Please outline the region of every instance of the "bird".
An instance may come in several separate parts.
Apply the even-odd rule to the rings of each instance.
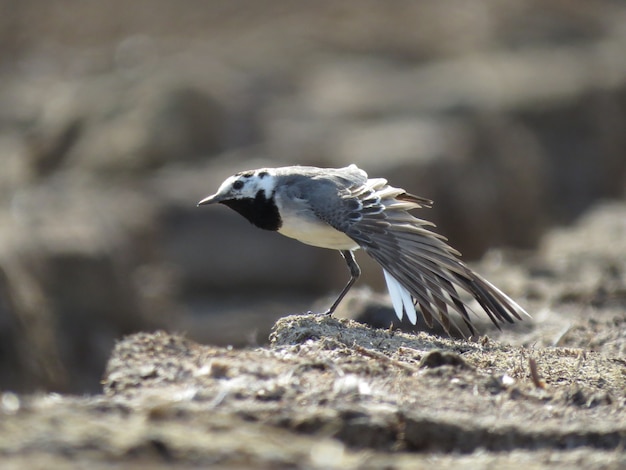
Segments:
[[[276,232],[309,245],[339,251],[348,266],[350,279],[329,308],[322,314],[331,316],[362,272],[353,254],[360,248],[381,266],[394,310],[400,321],[405,314],[412,325],[417,324],[417,307],[430,328],[436,320],[450,336],[452,325],[461,332],[450,312],[457,312],[472,336],[477,334],[469,314],[474,312],[459,293],[464,291],[473,297],[496,327],[519,320],[529,314],[506,294],[471,269],[460,259],[461,254],[449,245],[446,238],[433,230],[435,223],[416,217],[410,211],[431,208],[434,202],[392,186],[383,178],[369,178],[365,171],[353,164],[342,168],[321,168],[301,165],[241,171],[225,179],[216,192],[198,202],[198,206],[222,204],[237,212],[258,228]]]

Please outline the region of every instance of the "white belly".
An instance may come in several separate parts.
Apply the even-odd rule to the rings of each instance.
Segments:
[[[303,220],[299,219],[296,223],[283,220],[283,224],[278,232],[285,236],[295,239],[303,243],[324,248],[342,250],[353,250],[359,248],[359,245],[345,234],[322,222]]]

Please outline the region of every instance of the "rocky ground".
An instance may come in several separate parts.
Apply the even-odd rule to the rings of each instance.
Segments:
[[[87,397],[52,395],[21,396],[7,392],[1,396],[0,447],[3,467],[61,468],[71,463],[97,468],[134,467],[291,468],[452,468],[463,466],[475,468],[621,468],[626,464],[626,260],[626,203],[608,203],[599,206],[572,228],[552,231],[544,240],[540,250],[529,259],[513,262],[503,254],[491,254],[478,267],[527,306],[534,319],[469,340],[446,338],[425,332],[407,333],[390,328],[378,329],[351,320],[307,315],[282,317],[273,327],[268,346],[242,349],[201,345],[184,337],[163,332],[134,334],[117,343],[105,371],[103,393]]]

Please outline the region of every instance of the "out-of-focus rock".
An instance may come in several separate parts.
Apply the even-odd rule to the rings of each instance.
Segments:
[[[27,150],[22,137],[17,133],[12,133],[0,134],[0,154],[2,163],[2,171],[0,171],[0,195],[4,198],[9,198],[12,193],[23,185],[28,184],[32,176],[32,169],[26,157]]]
[[[62,360],[57,335],[59,333],[51,303],[47,298],[39,281],[29,265],[33,260],[32,255],[22,256],[5,251],[9,246],[4,245],[0,259],[0,388],[4,390],[34,390],[38,389],[64,391],[70,388],[70,367]]]
[[[63,86],[55,96],[49,96],[41,103],[27,134],[28,156],[35,174],[44,176],[60,168],[80,168],[86,170],[119,173],[138,173],[170,163],[190,161],[202,156],[212,155],[222,150],[225,144],[225,111],[222,105],[206,91],[187,82],[169,79],[163,76],[142,82],[123,76],[112,76],[107,78],[94,79]]]
[[[587,213],[572,228],[566,229],[562,228],[551,231],[543,238],[538,256],[550,268],[551,274],[561,285],[561,289],[554,289],[552,293],[558,293],[554,300],[560,303],[571,302],[577,300],[586,302],[595,307],[601,306],[619,308],[626,308],[626,205],[621,202],[604,202]]]
[[[432,114],[477,109],[495,112],[514,112],[520,110],[553,107],[595,90],[616,91],[623,88],[626,77],[626,61],[621,53],[625,38],[616,30],[597,40],[569,46],[543,44],[539,47],[530,47],[517,51],[484,51],[459,57],[423,62],[399,62],[390,60],[352,57],[351,60],[327,61],[317,64],[302,81],[301,97],[304,108],[328,118],[348,117],[375,118],[390,114],[401,115],[418,112]]]
[[[108,102],[109,109],[102,111],[73,150],[69,163],[96,170],[103,169],[129,171],[138,171],[158,167],[164,164],[186,161],[205,155],[214,154],[222,148],[222,142],[224,116],[219,104],[202,91],[184,85],[152,83],[152,86],[109,90],[93,90],[105,94],[97,102]]]
[[[559,307],[577,302],[588,306],[592,309],[599,308],[618,311],[626,305],[626,204],[622,201],[610,202],[600,202],[588,211],[572,227],[555,228],[545,234],[536,253],[530,255],[526,252],[491,252],[477,265],[486,275],[499,280],[513,296],[527,297],[531,302],[538,302],[543,306]]]
[[[529,330],[522,324],[523,334],[514,336],[512,330],[508,330],[504,336],[508,341],[547,345],[576,347],[581,344],[593,344],[595,350],[621,357],[626,353],[623,324],[626,304],[626,203],[622,201],[600,203],[592,208],[571,227],[553,229],[543,237],[538,251],[534,254],[496,251],[490,253],[477,266],[477,270],[493,281],[506,292],[525,306],[533,317],[534,327]]]
[[[588,91],[577,98],[547,110],[539,107],[521,112],[515,116],[521,126],[531,132],[543,153],[544,167],[549,190],[544,205],[544,210],[556,222],[568,222],[579,215],[596,200],[624,196],[626,185],[626,136],[623,131],[626,125],[626,59],[614,57],[616,67],[622,67],[623,73],[620,77],[619,86],[611,89],[600,80],[596,83],[590,83]]]
[[[105,358],[115,338],[122,334],[157,325],[168,324],[163,318],[148,318],[132,274],[137,266],[154,256],[149,223],[153,209],[145,199],[128,190],[107,191],[94,185],[80,185],[61,178],[42,186],[21,191],[14,196],[10,210],[3,210],[0,237],[0,266],[5,277],[2,290],[7,294],[2,309],[12,337],[4,346],[19,351],[17,362],[26,361],[30,377],[12,384],[9,388],[46,388],[69,391],[96,390]]]

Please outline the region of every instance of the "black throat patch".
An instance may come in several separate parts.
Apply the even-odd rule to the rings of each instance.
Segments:
[[[253,224],[261,229],[275,231],[279,230],[282,225],[282,221],[277,207],[272,197],[266,198],[263,190],[259,190],[254,199],[250,198],[225,200],[222,203],[240,214]]]

